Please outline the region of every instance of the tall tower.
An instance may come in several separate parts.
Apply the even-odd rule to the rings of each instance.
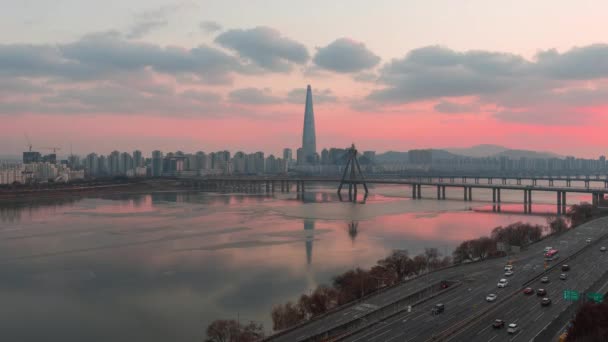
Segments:
[[[302,143],[303,161],[306,164],[311,164],[315,162],[316,146],[316,138],[313,107],[311,86],[309,84],[307,87],[305,107],[305,112]]]

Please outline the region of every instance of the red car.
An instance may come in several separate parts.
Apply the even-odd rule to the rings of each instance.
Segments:
[[[497,329],[501,328],[505,326],[505,322],[503,320],[497,319],[493,322],[492,326]]]
[[[525,288],[523,291],[524,294],[529,295],[534,294],[534,290],[532,288],[528,287],[529,288]]]

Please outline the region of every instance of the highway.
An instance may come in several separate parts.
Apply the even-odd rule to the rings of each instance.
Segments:
[[[608,239],[604,239],[598,243],[592,245],[581,254],[567,262],[570,267],[570,271],[562,272],[559,266],[548,273],[550,283],[542,284],[538,279],[529,285],[533,289],[543,288],[547,290],[547,297],[551,298],[552,304],[546,307],[540,306],[540,297],[533,295],[526,295],[520,292],[512,299],[497,308],[495,316],[487,316],[475,323],[470,325],[451,340],[456,341],[531,341],[555,318],[574,302],[563,300],[563,290],[575,290],[581,292],[585,291],[608,270],[608,252],[600,252],[600,246],[608,246]],[[505,320],[506,324],[513,323],[518,324],[519,332],[512,336],[507,334],[506,329],[495,329],[490,326],[496,318]],[[577,240],[581,240],[588,235],[583,232],[591,230],[589,226],[578,229]],[[566,273],[569,277],[565,280],[558,279],[561,273]],[[603,231],[608,232],[608,228]]]
[[[568,286],[577,289],[591,285],[608,267],[608,257],[599,251],[599,245],[592,245],[575,259],[567,262],[571,267],[570,278],[565,281],[558,280],[561,269],[553,270],[549,273],[550,283],[544,285],[553,301],[551,306],[544,308],[540,306],[540,299],[535,295],[528,297],[519,292],[526,281],[541,274],[544,269],[543,249],[546,245],[560,249],[561,259],[553,262],[558,264],[568,255],[586,246],[585,238],[591,237],[593,242],[608,231],[608,217],[582,225],[557,237],[551,237],[514,256],[515,275],[508,277],[504,276],[505,258],[489,260],[463,267],[464,274],[445,274],[446,277],[457,276],[451,279],[464,281],[464,285],[431,301],[413,309],[410,313],[404,312],[344,339],[346,341],[432,341],[433,337],[459,326],[487,309],[495,308],[497,312],[484,315],[483,319],[464,326],[464,331],[451,337],[457,341],[471,340],[475,341],[510,340],[505,328],[497,332],[490,327],[495,318],[520,324],[521,332],[515,338],[528,341],[541,331],[544,326],[569,303],[563,303],[561,291]],[[430,312],[433,305],[440,302],[445,303],[445,313],[433,316]],[[502,289],[496,288],[499,278],[509,278],[509,287]],[[498,294],[497,302],[490,303],[485,300],[486,296],[491,293]],[[539,281],[534,281],[531,286],[536,289],[541,287]],[[516,295],[503,303],[499,302],[511,295]]]

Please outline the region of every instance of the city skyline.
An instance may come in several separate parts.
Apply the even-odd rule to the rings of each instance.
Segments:
[[[353,142],[365,149],[378,151],[457,147],[490,144],[592,158],[606,153],[602,130],[608,123],[605,112],[608,108],[608,69],[603,61],[608,51],[601,16],[608,4],[590,1],[567,4],[541,0],[532,5],[521,0],[495,6],[478,0],[457,7],[446,1],[415,2],[381,1],[374,8],[363,2],[350,2],[347,7],[319,2],[291,5],[272,0],[263,8],[245,1],[210,2],[188,1],[132,1],[105,6],[70,0],[33,6],[7,2],[0,17],[8,26],[0,35],[0,118],[0,154],[19,155],[26,145],[24,133],[30,135],[35,146],[60,146],[65,153],[71,144],[74,152],[125,150],[233,150],[264,151],[278,155],[284,146],[300,147],[301,105],[305,101],[306,83],[314,86],[317,146],[348,146]],[[249,14],[246,19],[231,12],[236,6]]]

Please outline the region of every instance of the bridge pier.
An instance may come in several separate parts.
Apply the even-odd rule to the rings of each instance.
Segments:
[[[417,186],[416,184],[412,184],[412,198],[415,199],[417,198]]]
[[[474,180],[475,185],[476,184],[479,184],[479,179],[477,176]]]
[[[571,179],[568,178],[566,181],[566,185],[567,187],[571,187]]]
[[[496,190],[497,190],[496,188],[492,188],[492,199],[493,203],[496,203]]]
[[[468,194],[469,201],[472,201],[473,200],[472,195],[472,187],[469,187]]]
[[[553,179],[549,179],[549,186],[552,186],[550,187],[554,186],[554,180]]]
[[[286,181],[287,192],[289,193],[290,191],[291,185],[290,187],[290,182],[288,181]]]
[[[455,182],[455,178],[454,177],[450,177],[450,183],[454,183]],[[606,183],[608,184],[608,180]],[[608,188],[608,185],[607,186]]]
[[[462,189],[464,189],[464,201],[468,201],[468,188],[466,186]]]
[[[587,188],[587,190],[590,186],[590,182],[587,178],[587,180],[585,180],[584,185],[585,183],[585,188]]]
[[[506,178],[502,178],[502,184],[505,185],[507,184],[507,179]]]
[[[296,181],[296,191],[298,194],[301,190],[300,189],[300,181]]]
[[[441,186],[437,185],[437,199],[440,200],[441,200]]]
[[[442,199],[445,200],[446,198],[446,186],[442,186]]]
[[[301,181],[301,192],[304,193],[305,191],[304,181]]]
[[[488,184],[493,184],[493,178],[489,177],[488,180]]]
[[[521,185],[521,178],[517,178],[517,185]]]
[[[422,198],[421,189],[421,184],[417,184],[417,196],[420,200]]]

